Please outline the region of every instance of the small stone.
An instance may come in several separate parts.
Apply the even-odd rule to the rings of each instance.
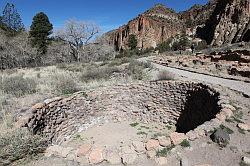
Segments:
[[[143,142],[139,141],[133,141],[132,144],[134,147],[136,152],[141,153],[141,152],[145,152],[146,150]]]
[[[245,164],[250,165],[250,158],[246,157],[242,157],[242,160]]]
[[[196,132],[192,131],[190,131],[185,135],[187,136],[189,140],[193,141],[199,137],[199,136]]]
[[[181,160],[181,164],[179,165],[184,166],[189,166],[189,164],[190,166],[189,161],[187,157],[182,157]]]
[[[158,140],[152,139],[150,139],[146,144],[146,148],[148,151],[153,150],[157,150],[158,149],[160,145]]]
[[[233,114],[232,110],[227,108],[224,108],[224,110],[223,108],[221,112],[227,117],[225,118],[230,118]]]
[[[62,148],[61,153],[60,151],[60,156],[64,158],[66,158],[68,154],[70,154],[71,151],[73,151],[73,148],[69,147],[65,147],[67,148]]]
[[[187,136],[183,133],[179,133],[175,132],[170,134],[170,138],[173,144],[176,145],[180,144],[183,140],[187,139]]]
[[[63,149],[61,146],[57,145],[53,145],[53,146],[48,147],[45,152],[45,156],[48,157],[53,156],[51,155],[60,156],[60,154]]]
[[[216,118],[221,121],[224,122],[226,119],[226,115],[222,113],[220,113],[216,115]]]
[[[155,160],[158,165],[167,165],[167,158],[165,157],[158,157],[160,158],[156,158]]]
[[[117,152],[113,151],[107,151],[105,157],[105,158],[109,164],[113,165],[117,165],[121,163],[121,158]]]
[[[90,164],[98,164],[104,161],[103,154],[103,149],[101,148],[97,148],[93,149],[90,153],[88,157]]]
[[[42,103],[38,103],[31,107],[32,110],[35,110],[40,109],[44,107],[44,104]]]
[[[137,157],[137,154],[136,153],[133,153],[129,154],[123,154],[122,157],[122,163],[126,165],[130,165],[134,163]]]
[[[248,125],[243,123],[239,123],[237,126],[241,129],[246,131],[250,130],[250,125]]]
[[[146,153],[148,158],[152,158],[151,159],[155,157],[156,155],[156,151],[154,150],[150,150],[152,151],[147,151]]]
[[[158,139],[160,145],[164,147],[170,146],[171,145],[171,141],[169,137],[164,136],[160,136],[156,139]]]
[[[227,108],[233,111],[237,110],[236,109],[236,108],[229,104],[222,104],[223,109],[224,108]]]
[[[91,149],[92,147],[92,145],[88,144],[84,144],[80,146],[77,151],[77,155],[78,157],[87,155]]]

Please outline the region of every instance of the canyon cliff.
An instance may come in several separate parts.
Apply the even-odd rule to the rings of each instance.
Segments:
[[[193,38],[197,37],[203,39],[209,44],[218,46],[227,43],[231,43],[250,40],[250,2],[247,0],[211,0],[205,5],[196,5],[186,11],[177,13],[173,10],[168,8],[163,5],[159,4],[150,9],[124,25],[115,30],[106,33],[109,39],[109,43],[114,46],[115,50],[119,51],[120,50],[128,49],[128,41],[129,35],[133,34],[137,36],[138,43],[137,47],[140,49],[144,49],[156,46],[169,38],[184,34]]]

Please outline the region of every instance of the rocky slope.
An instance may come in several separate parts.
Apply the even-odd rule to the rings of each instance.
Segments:
[[[110,43],[114,46],[116,50],[127,49],[128,39],[130,34],[134,34],[137,36],[138,44],[138,48],[143,49],[157,46],[160,43],[179,34],[186,34],[190,36],[196,36],[207,41],[208,44],[215,45],[221,45],[225,43],[231,43],[243,41],[249,41],[250,31],[250,2],[247,0],[211,0],[205,5],[196,5],[186,11],[178,13],[162,5],[157,5],[130,21],[125,25],[117,29],[107,33],[110,39]]]

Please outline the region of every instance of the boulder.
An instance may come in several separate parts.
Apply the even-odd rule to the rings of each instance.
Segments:
[[[229,143],[230,139],[230,137],[228,133],[224,130],[220,128],[218,129],[210,136],[213,142],[217,143],[221,146],[224,147]]]
[[[94,148],[90,153],[88,157],[90,165],[91,164],[98,164],[104,161],[103,153],[103,149],[101,148]]]
[[[175,132],[170,134],[170,138],[173,144],[176,145],[180,144],[183,140],[187,139],[187,136],[183,133],[179,133]]]
[[[90,151],[92,147],[92,145],[88,144],[84,144],[80,146],[77,151],[77,156],[79,157],[87,155]]]
[[[144,143],[140,141],[133,141],[132,144],[134,147],[136,152],[141,153],[146,151]]]
[[[164,136],[160,136],[156,139],[158,139],[160,145],[164,147],[170,146],[171,145],[171,141],[169,137]]]
[[[237,127],[243,130],[248,131],[250,130],[250,125],[242,123],[240,123],[236,126],[239,126]]]
[[[157,150],[158,149],[160,145],[158,140],[152,139],[150,139],[146,144],[146,148],[148,151],[153,150]]]
[[[250,158],[246,157],[242,157],[242,160],[245,164],[250,165]]]

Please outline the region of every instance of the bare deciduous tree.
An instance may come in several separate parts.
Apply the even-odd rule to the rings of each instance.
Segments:
[[[74,57],[76,61],[80,61],[81,56],[80,51],[82,48],[83,50],[85,45],[86,46],[95,35],[99,33],[99,28],[95,23],[89,22],[80,21],[74,20],[71,19],[66,22],[65,27],[57,32],[56,36],[65,41],[69,44],[71,49],[71,53]]]

